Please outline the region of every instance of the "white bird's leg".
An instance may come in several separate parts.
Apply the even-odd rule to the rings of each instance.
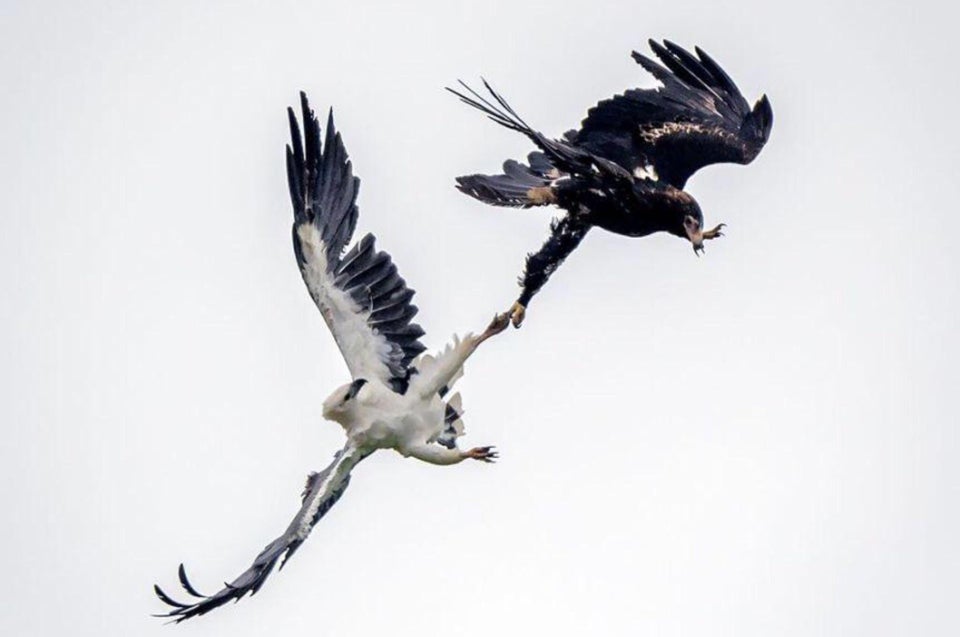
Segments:
[[[469,458],[491,463],[499,456],[493,446],[478,447],[465,451],[457,449],[448,449],[437,444],[425,444],[409,447],[400,453],[405,456],[410,456],[429,463],[439,465],[447,465],[456,464]]]
[[[488,463],[494,463],[499,456],[499,455],[494,446],[486,446],[482,447],[475,447],[465,452],[461,452],[468,458],[482,461]]]
[[[419,394],[425,398],[429,398],[436,394],[444,387],[450,388],[450,384],[459,376],[459,372],[468,358],[474,353],[481,343],[495,335],[504,331],[510,325],[510,318],[508,314],[500,314],[495,316],[482,334],[478,335],[468,335],[462,340],[457,340],[440,355],[429,369],[421,369],[421,375],[415,378],[416,387]]]
[[[466,347],[462,349],[454,359],[456,368],[462,367],[465,362],[485,340],[503,332],[510,324],[510,313],[504,313],[495,315],[483,333],[477,336],[470,335],[465,340]]]
[[[495,315],[491,322],[483,333],[476,338],[476,342],[471,352],[477,348],[479,344],[491,337],[504,331],[510,323],[510,314],[508,313]]]

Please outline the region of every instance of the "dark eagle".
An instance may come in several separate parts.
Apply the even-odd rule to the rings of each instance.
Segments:
[[[551,224],[551,235],[538,252],[528,255],[521,281],[522,291],[511,312],[514,325],[520,327],[527,304],[594,225],[627,236],[640,237],[662,230],[690,241],[696,254],[703,250],[703,241],[722,236],[723,223],[706,231],[700,206],[684,189],[687,179],[701,167],[722,162],[749,164],[765,145],[772,127],[773,113],[765,94],[751,107],[726,72],[701,49],[695,48],[696,56],[667,40],[662,45],[650,39],[649,45],[664,66],[635,51],[632,58],[663,84],[655,89],[632,89],[601,102],[589,110],[578,131],[567,131],[561,139],[551,139],[532,129],[485,80],[492,102],[460,81],[465,93],[447,89],[503,126],[524,134],[540,149],[529,154],[526,165],[510,159],[504,163],[501,175],[470,175],[457,178],[458,190],[487,203],[521,208],[554,204],[566,212]]]

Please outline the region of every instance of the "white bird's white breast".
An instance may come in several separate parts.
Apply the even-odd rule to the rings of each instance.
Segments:
[[[378,382],[369,382],[362,390],[342,422],[349,438],[359,445],[366,447],[403,449],[412,445],[421,444],[443,431],[445,410],[443,402],[435,395],[427,399],[418,398],[415,391],[400,395]]]

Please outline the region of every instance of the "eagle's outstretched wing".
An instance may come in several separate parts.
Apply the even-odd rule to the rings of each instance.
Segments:
[[[661,45],[650,39],[650,48],[667,68],[636,52],[631,53],[634,59],[663,84],[657,89],[630,89],[591,108],[575,137],[576,146],[612,160],[632,173],[651,174],[651,167],[659,180],[682,189],[690,176],[703,166],[721,162],[750,163],[768,140],[774,115],[766,96],[762,96],[751,109],[736,85],[717,63],[699,48],[695,48],[696,56],[668,41]]]
[[[419,309],[410,302],[415,292],[407,287],[388,254],[376,251],[373,234],[366,234],[347,254],[340,256],[353,235],[358,216],[357,199],[359,179],[355,177],[340,135],[335,129],[331,110],[323,144],[318,120],[310,108],[305,95],[300,93],[304,130],[303,139],[293,109],[288,109],[292,142],[287,148],[287,172],[294,213],[293,240],[295,253],[305,283],[335,339],[353,378],[377,379],[401,392],[406,387],[409,363],[426,348],[418,340],[425,332],[411,320]]]
[[[351,469],[366,456],[349,442],[346,447],[337,453],[333,462],[321,472],[312,474],[308,477],[302,497],[302,506],[283,534],[272,541],[259,553],[250,567],[231,582],[212,595],[206,596],[198,592],[187,578],[184,566],[180,565],[178,574],[181,585],[187,593],[198,600],[188,603],[173,599],[158,586],[154,587],[155,593],[163,602],[172,607],[170,611],[158,616],[171,618],[178,623],[195,616],[202,615],[233,600],[237,601],[248,593],[255,594],[262,586],[278,561],[283,556],[280,569],[305,540],[314,526],[338,500],[348,486]]]

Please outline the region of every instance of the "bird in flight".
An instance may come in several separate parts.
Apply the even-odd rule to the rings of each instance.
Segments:
[[[319,123],[302,92],[303,137],[293,110],[288,109],[292,140],[286,151],[289,188],[294,210],[293,249],[304,281],[345,360],[353,380],[333,391],[322,405],[323,416],[342,425],[347,442],[325,469],[308,477],[302,495],[302,505],[284,532],[259,553],[250,567],[216,593],[204,596],[191,584],[181,563],[178,573],[182,588],[195,600],[180,602],[155,585],[155,593],[172,609],[161,615],[179,622],[203,614],[259,590],[281,557],[284,564],[307,538],[312,529],[345,492],[354,466],[373,452],[387,448],[432,464],[449,465],[469,459],[492,463],[498,454],[492,445],[460,451],[455,440],[464,433],[459,394],[447,399],[447,394],[462,373],[462,365],[483,341],[507,328],[509,315],[497,315],[482,334],[455,338],[438,356],[423,355],[422,328],[411,321],[418,310],[411,302],[414,293],[401,278],[388,253],[376,251],[372,234],[367,234],[344,255],[358,219],[357,197],[359,185],[330,111],[323,143]]]
[[[594,225],[619,234],[639,238],[662,230],[689,241],[699,256],[705,241],[721,237],[724,224],[705,230],[700,204],[684,190],[687,179],[701,167],[722,162],[749,164],[766,144],[773,122],[772,108],[765,94],[751,107],[726,72],[707,53],[695,47],[696,56],[667,40],[662,45],[650,39],[649,45],[663,65],[635,51],[633,59],[662,83],[659,88],[630,90],[600,102],[589,110],[579,129],[566,132],[561,139],[550,139],[531,128],[485,80],[492,102],[461,81],[462,91],[447,89],[503,127],[525,134],[539,149],[528,155],[526,165],[510,159],[503,164],[503,175],[465,175],[457,178],[457,189],[479,200],[494,205],[524,208],[554,204],[566,212],[551,224],[551,234],[538,252],[528,255],[521,281],[522,292],[510,311],[514,327],[521,325],[529,302]]]

